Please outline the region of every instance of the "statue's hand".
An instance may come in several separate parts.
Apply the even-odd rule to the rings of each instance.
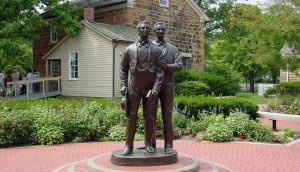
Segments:
[[[125,96],[125,94],[128,88],[125,86],[124,85],[121,89],[121,91],[120,91],[123,96]]]
[[[149,91],[146,96],[150,101],[154,102],[156,99],[158,95],[158,92],[155,90],[149,90]]]
[[[158,66],[164,69],[167,67],[167,62],[166,64],[165,60],[161,59],[163,60],[159,60],[158,62]]]

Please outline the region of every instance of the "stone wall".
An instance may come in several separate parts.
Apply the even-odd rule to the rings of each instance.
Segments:
[[[190,54],[189,62],[191,70],[203,71],[204,67],[204,24],[201,20],[199,15],[193,10],[185,0],[170,0],[168,7],[159,6],[159,0],[135,0],[133,7],[124,7],[112,10],[106,10],[102,12],[96,9],[94,19],[97,22],[113,24],[129,25],[135,27],[140,21],[145,20],[153,24],[159,21],[164,22],[167,27],[167,31],[166,40],[178,47],[181,52]],[[42,77],[46,75],[45,62],[41,58],[56,44],[50,43],[50,28],[46,28],[37,33],[40,35],[40,39],[33,42],[33,67],[39,71]],[[60,41],[66,34],[59,32],[58,35],[58,41]]]
[[[193,56],[189,60],[190,64],[190,68],[197,71],[203,71],[204,67],[204,59],[203,61],[204,53],[204,24],[201,20],[199,15],[193,10],[185,0],[169,0],[169,7],[164,7],[160,6],[158,0],[135,0],[134,8],[128,7],[101,12],[101,11],[95,14],[95,21],[103,23],[116,24],[130,25],[134,27],[141,21],[145,20],[153,24],[159,21],[164,22],[167,27],[167,31],[166,40],[178,47],[181,52],[185,53],[189,53]]]
[[[43,77],[47,76],[46,75],[46,67],[45,60],[42,60],[42,57],[52,48],[57,44],[55,43],[51,43],[50,40],[50,28],[45,28],[36,33],[41,37],[37,40],[33,41],[33,68],[38,70],[40,72],[40,76]],[[63,32],[58,32],[58,41],[56,42],[58,42],[67,34],[61,33]]]

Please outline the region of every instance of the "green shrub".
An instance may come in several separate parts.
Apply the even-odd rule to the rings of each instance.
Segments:
[[[293,138],[295,133],[294,129],[290,128],[283,128],[282,131],[286,136],[291,137]]]
[[[64,142],[64,138],[63,129],[61,127],[57,126],[43,126],[37,130],[36,135],[37,142],[41,143],[43,145],[48,145],[59,144]]]
[[[227,78],[221,75],[210,73],[202,73],[199,78],[199,81],[201,81],[205,83],[209,86],[211,94],[219,96],[221,95],[224,96],[234,95],[239,92],[240,88],[239,83],[232,83],[230,80],[230,78]]]
[[[220,122],[210,125],[207,129],[207,135],[206,139],[210,141],[217,142],[224,142],[232,140],[233,136],[233,131],[224,123]]]
[[[267,96],[275,94],[278,96],[287,95],[295,96],[299,96],[300,94],[300,82],[283,82],[279,84],[274,86],[274,87],[267,89],[264,95],[265,97],[269,97]]]
[[[199,142],[200,141],[205,140],[207,136],[207,134],[202,132],[198,132],[196,136],[195,135],[195,140]]]
[[[275,139],[278,140],[278,141],[283,143],[292,141],[294,137],[295,132],[294,129],[290,128],[283,128],[282,131],[280,131],[278,135],[275,136]]]
[[[267,109],[269,111],[275,111],[280,113],[297,114],[297,115],[300,114],[300,99],[294,96],[286,95],[282,95],[284,96],[279,96],[275,98],[274,97],[272,102],[271,100],[268,104]]]
[[[181,83],[179,83],[177,84],[175,90],[176,95],[190,96],[191,95],[206,95],[210,93],[210,88],[206,85],[208,84],[198,81],[185,81]]]
[[[135,141],[144,141],[144,135],[139,133],[136,133],[135,137],[134,138]]]
[[[288,137],[285,133],[281,132],[279,134],[275,136],[275,139],[280,142],[283,143],[289,142],[293,141],[293,138],[292,137]]]
[[[175,102],[177,103],[177,107],[180,112],[181,113],[185,115],[190,117],[194,116],[197,120],[199,117],[199,113],[204,112],[208,112],[216,114],[221,114],[221,113],[227,116],[232,112],[237,111],[245,113],[249,115],[252,119],[256,119],[258,107],[255,104],[248,101],[238,99],[234,98],[218,98],[210,97],[192,96],[188,97],[180,96],[181,97],[176,97]]]
[[[260,123],[259,123],[255,121],[249,121],[249,122],[246,127],[246,131],[248,134],[250,138],[250,140],[258,141],[263,142],[272,142],[272,133],[271,129],[267,128]]]
[[[174,127],[177,127],[182,129],[186,129],[190,123],[191,121],[191,119],[190,118],[186,118],[184,115],[177,113],[174,112],[174,114],[172,118]]]
[[[239,137],[243,134],[247,133],[246,128],[249,122],[249,117],[241,113],[237,112],[238,113],[232,113],[226,118],[226,122],[228,126],[232,129],[234,136]]]
[[[174,81],[176,84],[181,83],[185,81],[198,81],[200,76],[200,73],[198,72],[193,71],[189,70],[183,70],[183,71],[175,73]]]
[[[238,80],[232,80],[232,78],[227,76],[227,74],[222,76],[222,72],[218,73],[205,73],[207,72],[201,73],[193,71],[183,71],[175,74],[175,78],[174,80],[176,84],[177,85],[186,81],[196,81],[201,83],[205,83],[208,86],[209,90],[205,89],[208,91],[205,95],[220,95],[224,96],[231,95],[235,95],[240,89],[239,83]],[[185,92],[186,94],[189,92]],[[199,86],[195,87],[198,88]],[[205,86],[200,86],[203,87]]]
[[[126,131],[126,127],[124,127],[120,125],[115,125],[117,126],[113,126],[110,130],[109,132],[111,133],[109,135],[112,141],[122,141],[126,140],[126,136],[125,135]]]
[[[6,147],[14,145],[19,145],[24,144],[31,143],[32,139],[31,134],[33,131],[33,126],[32,128],[34,118],[24,110],[9,110],[8,109],[0,111],[0,147]]]
[[[203,114],[200,114],[202,118],[199,119],[201,120],[191,122],[190,126],[188,128],[192,134],[195,134],[199,132],[204,131],[212,124],[217,123],[223,123],[225,120],[223,115],[208,115],[205,113],[201,113]]]

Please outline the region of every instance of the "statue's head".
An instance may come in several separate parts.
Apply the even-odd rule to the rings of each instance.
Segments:
[[[149,35],[151,31],[151,27],[150,23],[149,23],[145,21],[141,21],[137,26],[138,34],[140,36],[145,36],[143,37],[148,36],[149,36]]]
[[[166,32],[166,28],[163,22],[157,22],[154,26],[154,30],[153,30],[155,35],[156,35],[157,38],[163,38]]]

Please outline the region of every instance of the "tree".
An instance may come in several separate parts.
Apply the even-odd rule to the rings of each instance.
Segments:
[[[12,66],[19,64],[24,69],[31,66],[32,62],[32,55],[30,43],[33,39],[39,39],[35,32],[44,27],[49,26],[57,30],[60,30],[72,36],[74,36],[78,34],[81,27],[79,16],[80,8],[62,0],[28,0],[24,1],[16,0],[1,0],[0,7],[1,14],[0,19],[0,70],[6,70]],[[52,15],[52,20],[44,20],[43,17],[40,13],[41,9],[47,13]],[[10,72],[9,70],[5,72]]]
[[[274,83],[279,72],[280,68],[281,59],[278,53],[286,41],[287,42],[292,45],[299,45],[299,13],[290,5],[275,4],[264,11],[255,6],[239,4],[230,12],[227,19],[228,23],[227,27],[222,34],[222,36],[217,38],[211,46],[210,59],[221,59],[225,62],[234,65],[235,69],[242,73],[245,79],[249,80],[250,86],[250,91],[254,92],[254,80],[256,76],[269,74],[272,75],[273,81]]]

